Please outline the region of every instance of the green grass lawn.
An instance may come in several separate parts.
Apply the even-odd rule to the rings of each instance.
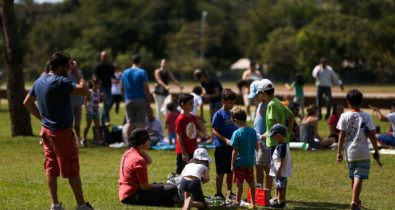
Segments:
[[[10,121],[8,112],[3,104],[0,116],[2,123],[0,129],[0,209],[48,209],[50,204],[43,166],[43,156],[38,137],[10,137]],[[350,182],[347,177],[348,171],[345,163],[340,164],[336,162],[336,151],[329,151],[306,152],[299,150],[292,150],[293,166],[293,176],[289,178],[287,193],[287,209],[348,209],[351,198]],[[118,209],[159,209],[155,207],[125,206],[118,201],[118,173],[120,159],[125,149],[114,149],[93,146],[80,149],[80,155],[81,175],[86,199],[97,209],[107,210]],[[379,167],[376,163],[372,161],[370,179],[364,183],[361,197],[364,207],[371,210],[384,209],[393,209],[395,205],[394,162],[395,156],[382,156],[383,167]],[[175,170],[175,151],[149,151],[154,161],[149,168],[149,182],[165,182],[168,174]],[[60,178],[58,183],[59,189],[59,199],[67,209],[74,209],[76,204],[67,180]],[[215,191],[215,164],[211,163],[211,181],[205,185],[203,190],[206,195],[213,195]],[[319,130],[323,137],[328,134],[328,128],[325,121],[321,121]],[[122,115],[112,113],[113,123],[119,125],[122,121]],[[34,134],[38,134],[40,125],[37,120],[33,119]],[[389,126],[375,120],[376,125],[380,125],[384,131]],[[209,155],[214,156],[212,149]],[[246,197],[246,191],[242,196]],[[84,120],[82,126],[86,125]]]

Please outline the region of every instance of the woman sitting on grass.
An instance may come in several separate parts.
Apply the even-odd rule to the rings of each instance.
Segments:
[[[306,111],[307,115],[305,116],[301,122],[300,129],[300,137],[301,141],[309,143],[309,150],[318,149],[323,149],[328,148],[335,142],[334,138],[330,138],[324,139],[318,134],[318,110],[316,106],[317,105],[309,105]]]
[[[119,198],[121,202],[125,204],[136,205],[161,206],[171,206],[175,204],[175,199],[178,193],[178,189],[175,185],[163,184],[152,184],[148,182],[148,170],[147,165],[152,163],[152,160],[146,151],[150,148],[151,142],[148,131],[138,128],[132,131],[132,133],[129,139],[129,143],[130,149],[125,152],[121,160],[119,175]]]

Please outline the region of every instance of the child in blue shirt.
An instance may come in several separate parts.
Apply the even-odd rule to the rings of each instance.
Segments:
[[[255,151],[258,147],[256,134],[255,130],[247,125],[246,120],[247,116],[245,111],[239,108],[237,108],[232,111],[232,117],[235,124],[239,127],[233,134],[231,140],[231,144],[233,148],[232,155],[232,170],[234,173],[234,183],[238,184],[236,185],[237,191],[236,200],[234,203],[234,207],[240,204],[242,194],[243,190],[243,183],[245,179],[251,190],[252,207],[256,209],[255,196],[255,184],[253,170],[254,165],[255,161]]]
[[[222,108],[215,113],[213,118],[212,125],[212,131],[214,135],[215,150],[215,154],[216,171],[217,175],[216,180],[216,189],[217,191],[215,195],[225,199],[224,195],[222,193],[222,185],[225,173],[226,175],[227,197],[234,196],[231,191],[232,187],[232,173],[231,168],[232,148],[230,145],[230,139],[233,133],[237,128],[234,124],[232,120],[231,113],[231,109],[233,108],[236,98],[236,93],[232,90],[228,88],[225,88],[222,93]]]

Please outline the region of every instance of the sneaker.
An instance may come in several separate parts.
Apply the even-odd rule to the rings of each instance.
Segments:
[[[94,210],[94,208],[88,203],[90,202],[86,202],[84,205],[76,207],[76,210]]]
[[[357,203],[352,203],[350,206],[350,210],[361,210],[361,209],[358,205]]]
[[[269,200],[269,202],[270,206],[275,207],[278,205],[278,200],[275,198],[273,198]]]
[[[225,200],[225,196],[221,193],[223,192],[218,192],[220,193],[217,193],[213,196],[215,197],[219,197],[223,200]]]
[[[52,204],[51,208],[49,209],[52,210],[64,210],[64,208],[63,208],[61,203],[57,203],[59,204]]]
[[[232,192],[230,192],[227,197],[227,198],[231,200],[235,200],[236,199],[236,195]]]

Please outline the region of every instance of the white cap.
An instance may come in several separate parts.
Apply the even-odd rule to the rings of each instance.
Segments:
[[[202,160],[211,162],[212,160],[208,155],[208,154],[206,150],[207,149],[201,148],[199,148],[195,150],[193,155],[193,159],[194,158],[198,160]]]

